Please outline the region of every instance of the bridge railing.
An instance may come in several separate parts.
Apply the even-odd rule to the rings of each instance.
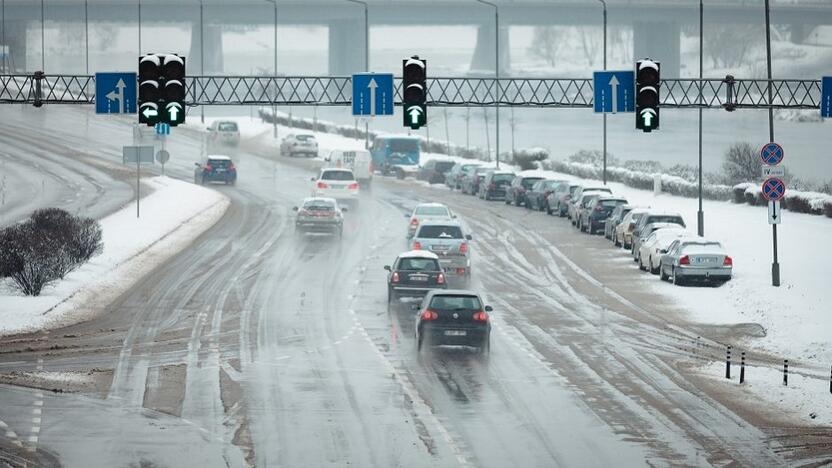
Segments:
[[[229,76],[191,76],[186,79],[187,91],[186,101],[190,106],[209,105],[294,105],[347,106],[351,104],[352,86],[350,77],[313,76],[297,77]],[[591,79],[551,78],[505,78],[437,77],[428,80],[428,104],[434,106],[483,107],[497,104],[516,107],[545,107],[588,108],[593,106],[594,89]],[[791,109],[818,109],[821,98],[821,80],[782,79],[777,80],[735,79],[729,76],[721,79],[668,79],[662,81],[660,93],[662,108],[722,108],[727,110],[764,108]],[[47,75],[37,72],[29,75],[0,75],[0,103],[63,104],[91,104],[95,102],[95,76],[77,75]],[[395,102],[399,106],[401,81],[396,79]],[[769,83],[771,87],[771,100],[768,91]]]

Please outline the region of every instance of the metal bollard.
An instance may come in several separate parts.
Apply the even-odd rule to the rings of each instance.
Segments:
[[[783,379],[783,384],[784,386],[788,386],[788,359],[784,360]]]
[[[731,351],[732,347],[728,344],[727,349],[726,365],[725,378],[730,380],[731,376]]]
[[[745,352],[741,352],[741,361],[740,374],[739,383],[743,385],[745,378]]]
[[[832,372],[831,370],[830,377],[830,393],[832,393]]]

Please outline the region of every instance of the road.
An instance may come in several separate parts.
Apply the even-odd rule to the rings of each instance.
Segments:
[[[310,163],[279,161],[259,156],[271,152],[251,140],[235,157],[240,176],[236,187],[216,186],[233,201],[223,220],[113,304],[97,320],[49,332],[0,339],[0,374],[15,385],[0,385],[0,420],[7,430],[0,432],[0,465],[19,466],[24,459],[45,466],[439,466],[443,467],[711,465],[774,466],[829,457],[829,448],[809,446],[800,430],[790,440],[775,424],[745,413],[685,370],[719,338],[737,330],[700,330],[672,315],[623,270],[631,266],[612,262],[604,240],[580,235],[565,222],[541,214],[401,181],[378,178],[357,211],[348,212],[344,239],[294,234],[291,207],[309,192]],[[384,267],[404,248],[405,214],[415,203],[439,198],[447,202],[473,230],[473,284],[495,308],[491,358],[484,362],[465,352],[433,352],[420,360],[415,350],[413,320],[406,303],[387,308]],[[119,160],[121,142],[131,135],[126,121],[83,120],[83,111],[50,108],[49,134],[28,130],[25,138],[39,145],[58,139],[72,151],[90,153],[77,164],[101,168]],[[199,133],[177,129],[168,173],[188,180],[200,150]],[[35,381],[19,372],[83,371],[81,382]],[[115,178],[105,191],[131,196],[127,183]],[[23,124],[0,136],[4,144],[35,125]],[[103,195],[78,201],[106,213]],[[17,164],[39,163],[47,157],[34,153]],[[72,192],[68,182],[56,191]]]

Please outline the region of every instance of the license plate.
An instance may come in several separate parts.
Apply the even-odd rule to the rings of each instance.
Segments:
[[[699,260],[698,258],[698,263],[707,264],[709,264],[716,263],[716,259],[712,258],[700,258]]]
[[[339,190],[341,189],[343,189],[346,187],[344,186],[334,186],[334,185],[329,188]]]
[[[217,173],[222,173],[226,172],[226,169],[219,168],[217,169],[216,170]]]
[[[467,331],[463,330],[448,330],[444,331],[444,336],[465,336],[467,335]]]
[[[429,279],[427,277],[423,276],[411,276],[410,279],[411,281],[420,282],[425,282]]]
[[[449,265],[453,263],[453,260],[451,259],[440,259],[440,265]]]

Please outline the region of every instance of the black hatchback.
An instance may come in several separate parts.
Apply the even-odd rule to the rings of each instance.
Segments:
[[[399,255],[393,265],[384,267],[388,272],[388,303],[392,302],[400,296],[422,296],[433,289],[446,289],[446,279],[437,255],[429,251],[417,250],[403,253]]]
[[[421,306],[413,306],[419,310],[416,316],[416,333],[417,347],[420,352],[424,347],[441,346],[458,346],[473,347],[481,354],[486,355],[490,350],[490,338],[491,326],[489,314],[492,310],[490,306],[484,305],[479,295],[475,292],[464,290],[430,291],[422,301]]]

